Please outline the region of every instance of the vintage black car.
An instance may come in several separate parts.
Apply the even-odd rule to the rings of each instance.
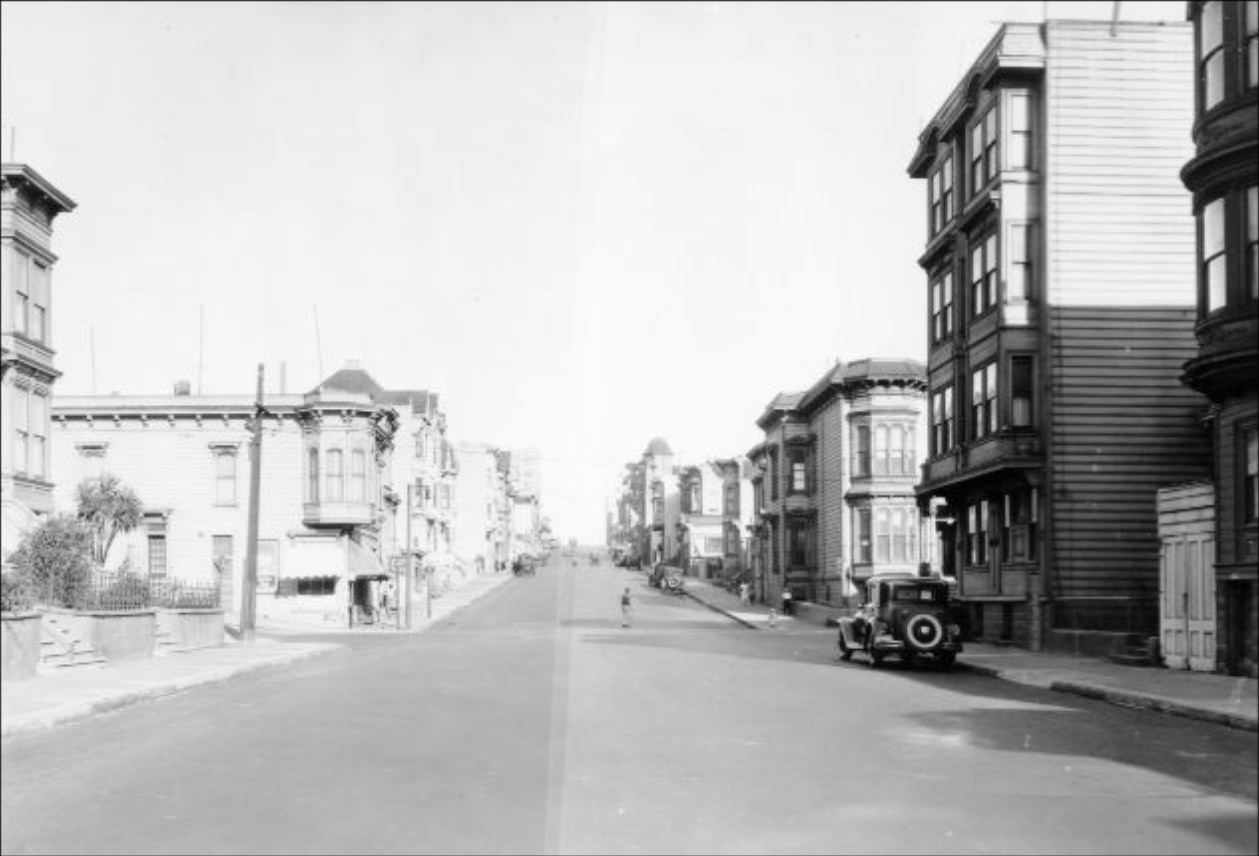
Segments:
[[[866,653],[871,666],[879,666],[887,656],[895,656],[907,663],[920,659],[929,660],[944,668],[951,667],[962,648],[961,634],[952,612],[948,582],[944,578],[904,575],[876,575],[866,582],[864,603],[853,616],[840,618],[837,643],[841,660],[849,660],[856,651]]]

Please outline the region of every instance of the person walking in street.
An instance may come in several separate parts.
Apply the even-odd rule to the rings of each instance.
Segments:
[[[781,598],[782,602],[782,614],[785,616],[791,616],[793,613],[793,597],[790,589],[786,587],[783,587]]]
[[[750,588],[747,582],[741,582],[739,586],[739,598],[741,605],[745,606],[749,605],[749,596]]]
[[[629,587],[627,585],[621,597],[622,627],[626,628],[630,627],[632,615],[632,601]]]

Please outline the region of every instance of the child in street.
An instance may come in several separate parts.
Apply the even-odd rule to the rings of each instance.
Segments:
[[[626,587],[621,597],[622,627],[626,628],[630,627],[632,610],[632,603],[631,599],[630,588]]]

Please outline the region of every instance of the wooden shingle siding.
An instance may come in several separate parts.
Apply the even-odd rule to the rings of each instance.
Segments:
[[[1193,122],[1193,34],[1188,24],[1142,25],[1126,22],[1115,38],[1106,25],[1052,21],[1048,25],[1046,87],[1046,180],[1048,241],[1048,302],[1060,306],[1194,305],[1195,228],[1189,198],[1179,180],[1180,167],[1194,154],[1189,131]]]
[[[1051,312],[1051,421],[1050,431],[1053,490],[1052,505],[1057,594],[1061,596],[1092,596],[1158,592],[1158,537],[1155,492],[1166,485],[1204,478],[1209,474],[1209,435],[1199,422],[1206,400],[1178,382],[1182,364],[1194,350],[1192,309],[1132,308],[1109,310],[1074,308]]]

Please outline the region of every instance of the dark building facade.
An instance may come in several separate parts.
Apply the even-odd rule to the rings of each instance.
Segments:
[[[1259,386],[1259,50],[1259,2],[1214,2],[1190,2],[1188,16],[1194,28],[1195,110],[1192,131],[1195,152],[1180,174],[1192,195],[1197,227],[1197,352],[1184,365],[1183,381],[1212,401],[1213,477],[1215,501],[1216,668],[1234,675],[1259,676],[1259,597],[1259,408],[1256,403]]]
[[[1084,634],[1155,634],[1159,628],[1160,548],[1155,492],[1162,486],[1199,480],[1209,474],[1209,437],[1200,423],[1208,401],[1179,383],[1180,366],[1194,351],[1193,220],[1176,174],[1190,153],[1184,125],[1192,114],[1192,30],[1186,23],[1170,25],[1049,20],[1045,24],[1003,24],[922,133],[908,172],[927,183],[927,244],[919,262],[927,275],[929,447],[917,493],[921,507],[935,510],[942,568],[955,573],[973,636],[1032,648],[1064,646]]]

